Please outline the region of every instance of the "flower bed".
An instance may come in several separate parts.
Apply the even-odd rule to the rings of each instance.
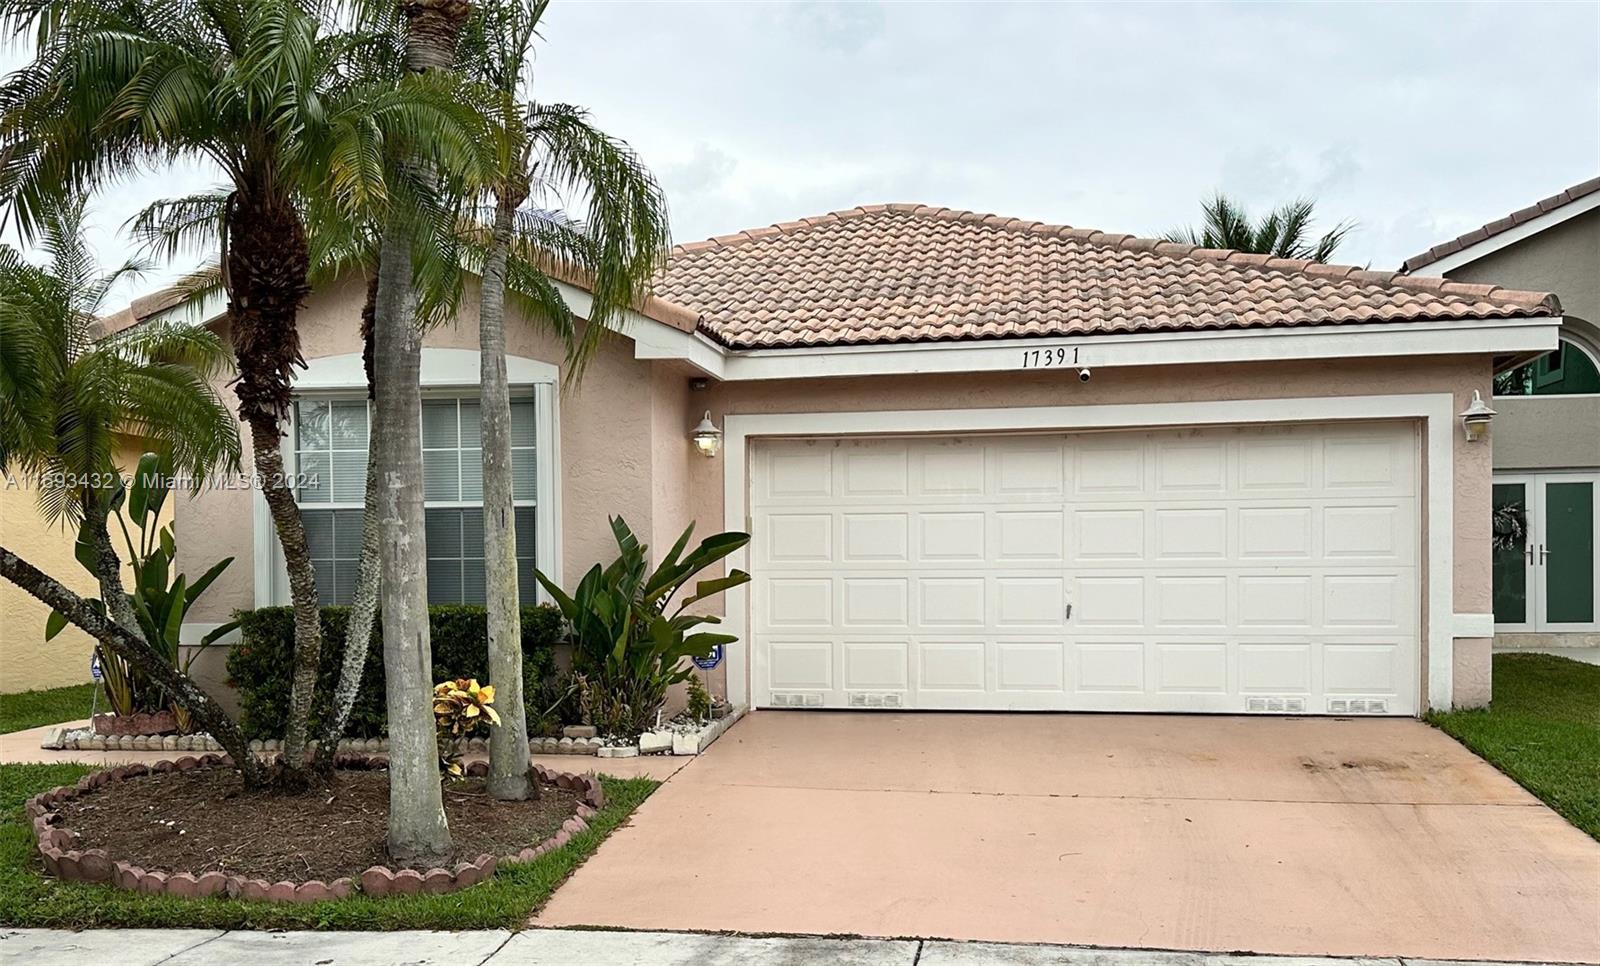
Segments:
[[[374,865],[357,874],[328,879],[286,877],[276,881],[219,871],[151,871],[96,848],[81,849],[78,834],[64,824],[64,814],[70,804],[102,792],[108,785],[143,777],[233,767],[229,758],[210,754],[198,757],[188,756],[151,765],[131,764],[87,775],[74,786],[61,786],[28,799],[25,808],[37,836],[39,854],[48,872],[65,880],[108,883],[125,889],[184,897],[223,895],[235,898],[290,902],[310,902],[348,896],[358,891],[369,896],[457,891],[493,876],[499,862],[529,861],[564,844],[587,827],[587,821],[605,802],[597,777],[556,772],[534,765],[535,775],[547,786],[572,794],[577,809],[555,832],[539,842],[501,856],[486,852],[446,868],[413,869]],[[353,772],[386,771],[388,762],[384,756],[340,755],[335,766]],[[468,776],[479,777],[487,773],[487,763],[475,762],[468,766]]]

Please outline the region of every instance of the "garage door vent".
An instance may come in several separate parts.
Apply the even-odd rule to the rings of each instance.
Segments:
[[[1327,707],[1329,714],[1388,714],[1387,701],[1383,699],[1366,699],[1354,698],[1350,699],[1334,698],[1328,700]]]
[[[897,692],[881,693],[859,692],[850,692],[848,696],[848,706],[853,707],[876,708],[903,708],[902,695]]]
[[[1259,713],[1305,713],[1305,699],[1301,697],[1250,697],[1247,701],[1247,711]]]
[[[775,707],[812,708],[822,708],[824,703],[822,694],[818,693],[794,692],[773,692],[770,696],[770,705]]]

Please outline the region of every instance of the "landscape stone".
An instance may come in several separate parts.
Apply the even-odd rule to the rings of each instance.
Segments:
[[[380,866],[373,866],[364,871],[359,878],[361,889],[365,894],[376,897],[382,897],[390,894],[394,881],[394,873],[390,869]]]
[[[392,893],[410,895],[417,894],[421,891],[424,879],[422,873],[413,869],[406,869],[395,873],[391,889]]]

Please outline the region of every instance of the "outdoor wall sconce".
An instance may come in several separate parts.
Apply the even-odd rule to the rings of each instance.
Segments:
[[[1486,436],[1491,421],[1497,413],[1483,401],[1479,390],[1474,390],[1473,401],[1460,415],[1466,439],[1469,443],[1479,441]]]
[[[692,442],[702,455],[708,458],[714,458],[720,450],[723,436],[722,431],[712,422],[709,410],[707,410],[703,418],[693,431],[691,435]]]

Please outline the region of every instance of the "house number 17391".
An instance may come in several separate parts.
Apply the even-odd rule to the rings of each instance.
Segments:
[[[1079,361],[1077,347],[1055,347],[1022,351],[1022,368],[1038,368],[1077,365]]]

